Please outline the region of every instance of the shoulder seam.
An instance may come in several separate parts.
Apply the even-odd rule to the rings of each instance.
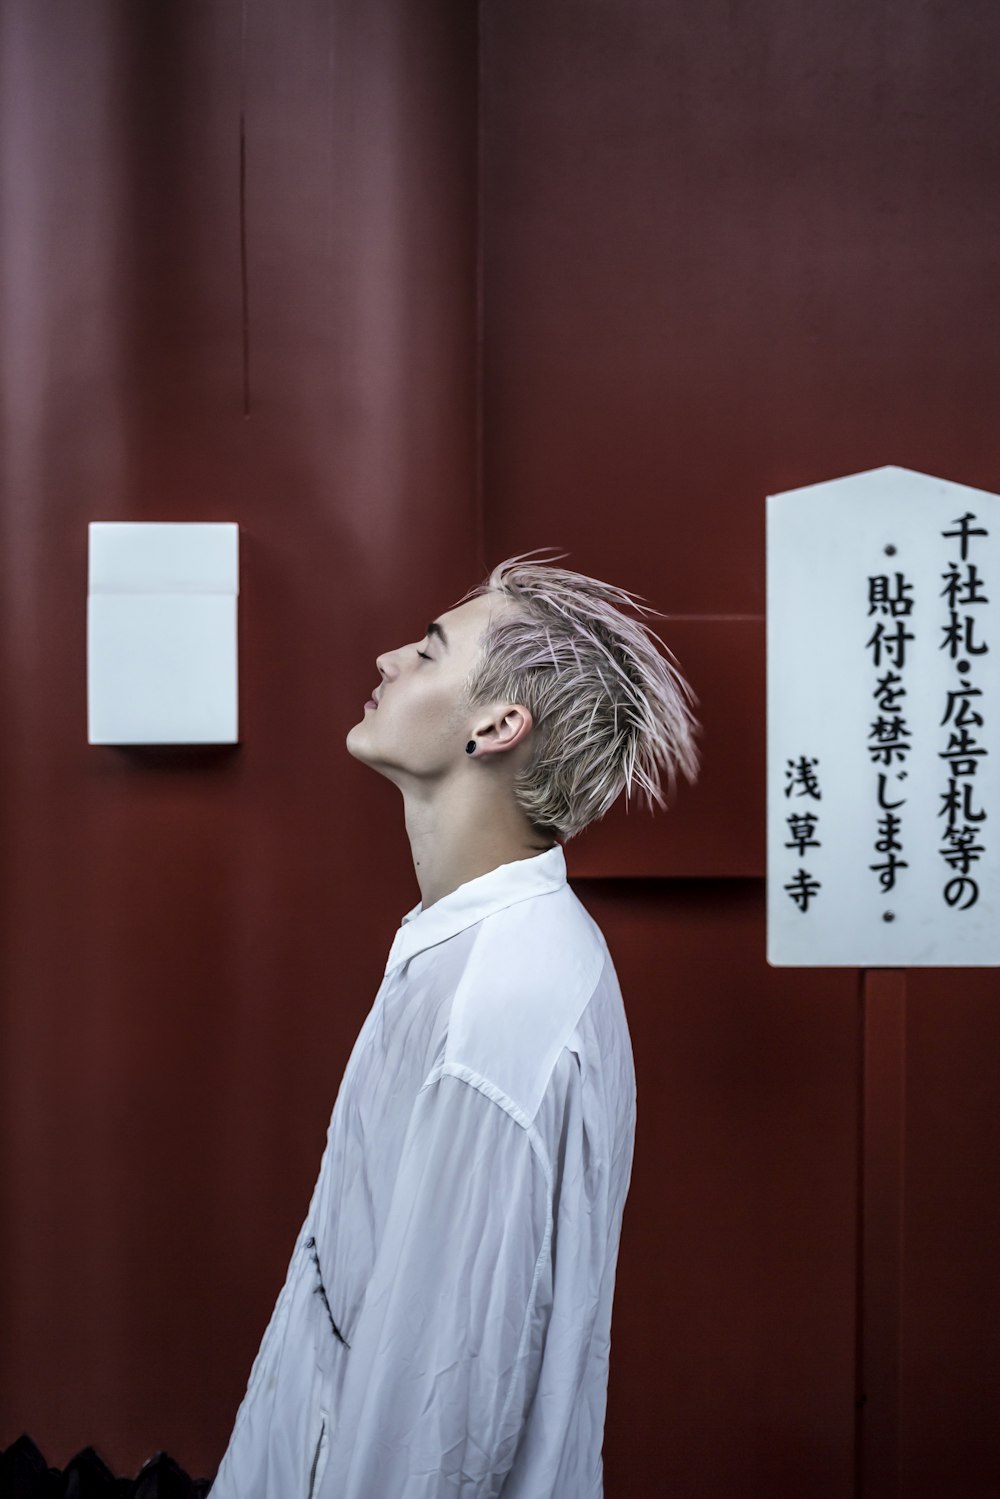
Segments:
[[[550,1196],[552,1191],[552,1171],[547,1152],[536,1125],[526,1114],[522,1108],[502,1090],[478,1072],[459,1063],[443,1061],[436,1064],[423,1083],[419,1091],[423,1091],[444,1076],[452,1076],[479,1092],[509,1116],[516,1125],[524,1131],[543,1171]]]

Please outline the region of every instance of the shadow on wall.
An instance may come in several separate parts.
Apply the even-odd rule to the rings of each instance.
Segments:
[[[42,1454],[27,1434],[23,1435],[0,1454],[0,1495],[14,1499],[192,1499],[202,1499],[209,1493],[212,1479],[191,1479],[169,1455],[159,1451],[144,1464],[135,1478],[115,1477],[92,1447],[83,1448],[62,1470],[48,1466]]]

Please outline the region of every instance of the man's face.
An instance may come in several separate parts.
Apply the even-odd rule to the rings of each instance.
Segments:
[[[362,719],[350,729],[345,746],[355,757],[391,778],[436,778],[455,770],[465,757],[465,742],[474,736],[481,719],[489,718],[489,710],[470,710],[463,701],[462,686],[479,657],[480,640],[490,618],[508,606],[504,599],[486,593],[436,617],[434,628],[421,639],[378,656],[376,663],[382,679],[374,694],[378,706],[366,705]]]

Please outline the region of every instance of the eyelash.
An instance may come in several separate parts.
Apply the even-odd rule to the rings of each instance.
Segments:
[[[433,658],[423,652],[418,650],[417,655],[427,660],[432,660]]]

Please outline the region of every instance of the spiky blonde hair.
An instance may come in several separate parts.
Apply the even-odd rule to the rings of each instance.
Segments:
[[[660,771],[665,769],[672,798],[678,769],[692,785],[699,772],[699,754],[693,738],[701,727],[687,706],[699,701],[678,670],[672,652],[649,626],[622,613],[624,607],[666,618],[637,600],[642,596],[582,574],[552,566],[550,561],[527,562],[529,551],[500,562],[483,582],[470,589],[460,602],[485,593],[497,593],[515,607],[500,611],[483,634],[479,658],[463,686],[469,707],[500,701],[523,704],[532,713],[534,752],[529,765],[515,774],[514,791],[518,806],[538,831],[564,842],[604,815],[624,789],[627,803],[634,785],[646,795],[648,808],[668,806],[661,792]]]

